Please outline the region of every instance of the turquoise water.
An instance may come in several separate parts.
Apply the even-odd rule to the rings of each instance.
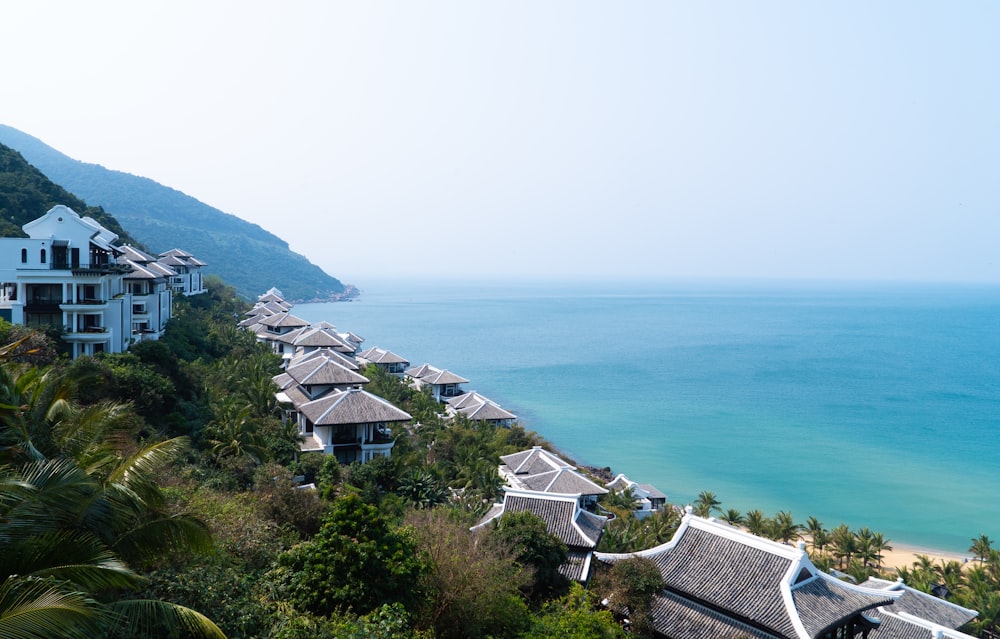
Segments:
[[[388,348],[417,364],[428,362],[471,379],[466,390],[477,390],[518,415],[523,426],[540,433],[578,463],[603,466],[657,486],[675,503],[689,503],[701,490],[715,491],[727,509],[790,510],[798,522],[815,515],[826,525],[870,526],[896,542],[963,553],[978,533],[1000,536],[1000,287],[945,285],[866,285],[726,283],[485,283],[376,282],[364,287],[361,299],[348,303],[297,305],[292,312],[309,321],[325,320],[367,338],[364,345]]]

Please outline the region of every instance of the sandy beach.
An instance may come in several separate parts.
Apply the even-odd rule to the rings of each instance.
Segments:
[[[961,563],[972,562],[972,554],[952,553],[902,544],[890,543],[894,548],[883,552],[883,566],[887,568],[911,567],[917,560],[918,555],[924,555],[928,557],[936,564],[954,560]]]

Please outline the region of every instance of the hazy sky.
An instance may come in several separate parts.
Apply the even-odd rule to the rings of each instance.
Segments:
[[[372,277],[592,276],[849,278],[1000,281],[1000,2],[778,1],[449,1],[9,2],[2,10],[0,120],[77,159],[148,177],[268,229],[336,277],[360,285]]]

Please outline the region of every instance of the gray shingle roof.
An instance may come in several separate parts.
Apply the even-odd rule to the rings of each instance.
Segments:
[[[525,489],[534,491],[551,493],[593,495],[600,495],[607,494],[608,490],[593,482],[572,468],[562,468],[557,470],[526,476],[517,476],[514,481]]]
[[[261,324],[268,327],[282,327],[291,328],[307,326],[308,322],[287,312],[278,312],[261,320]]]
[[[723,524],[696,517],[688,513],[674,538],[667,544],[636,554],[648,557],[657,565],[665,580],[667,592],[673,595],[671,606],[681,606],[686,600],[693,620],[702,614],[694,604],[722,613],[741,623],[745,623],[781,637],[811,638],[817,636],[832,625],[895,599],[899,595],[844,583],[820,572],[811,564],[804,550],[762,539]],[[598,553],[597,559],[613,562],[632,555],[614,555]],[[664,630],[668,636],[687,637],[684,633],[673,635]]]
[[[902,592],[902,596],[893,603],[890,612],[897,613],[908,613],[939,625],[954,629],[959,628],[978,616],[978,612],[941,599],[931,594],[919,591],[900,582],[896,582],[874,578],[870,578],[861,584],[862,586]]]
[[[468,383],[466,382],[470,381],[447,370],[439,369],[428,364],[423,365],[406,370],[404,374],[414,379],[420,380],[423,383],[435,385]]]
[[[595,548],[603,530],[603,524],[593,520],[593,515],[579,509],[575,498],[565,498],[553,495],[529,495],[506,492],[504,502],[504,512],[531,512],[544,520],[550,533],[558,537],[568,546],[589,549]],[[606,523],[607,519],[597,518]]]
[[[556,455],[535,445],[531,450],[522,451],[501,457],[502,462],[512,473],[532,475],[560,468],[573,468],[573,466]]]
[[[285,372],[301,385],[346,385],[365,384],[369,382],[367,378],[330,359],[318,357],[288,367]]]
[[[366,360],[372,363],[379,364],[409,364],[408,360],[392,352],[377,347],[373,347],[359,353],[358,357]]]
[[[472,420],[482,421],[499,420],[515,420],[517,416],[492,402],[486,402],[478,405],[472,405],[458,410]]]
[[[717,611],[686,599],[673,593],[666,592],[654,598],[651,612],[656,630],[662,635],[686,639],[712,639],[727,638],[782,639],[778,636],[733,619]]]
[[[360,389],[351,389],[344,391],[334,391],[319,399],[305,403],[297,408],[316,426],[394,422],[406,421],[412,418],[409,414],[397,408],[385,400]]]
[[[878,606],[892,603],[893,599],[887,596],[880,598],[876,595],[856,589],[843,587],[841,582],[831,577],[821,574],[816,578],[792,589],[792,597],[801,622],[811,637],[815,637],[838,622],[859,612],[872,609]]]

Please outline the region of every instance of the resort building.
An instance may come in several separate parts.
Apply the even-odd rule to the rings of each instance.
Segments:
[[[705,639],[717,637],[745,637],[763,639],[823,639],[874,638],[880,625],[877,613],[880,607],[889,607],[904,594],[898,590],[860,586],[841,581],[817,569],[809,559],[802,542],[795,547],[760,538],[726,524],[694,516],[689,508],[671,542],[648,550],[624,554],[595,553],[595,559],[609,564],[634,556],[648,557],[659,569],[667,587],[653,599],[652,616],[657,636],[675,639]]]
[[[125,276],[125,289],[132,297],[132,335],[135,342],[161,337],[168,321],[172,316],[173,291],[170,287],[170,279],[175,273],[172,269],[158,262],[156,258],[135,247],[125,245],[121,247],[122,254],[118,259],[132,268]]]
[[[373,347],[360,352],[357,356],[358,361],[363,365],[373,364],[374,365],[387,373],[401,377],[410,366],[410,362],[404,358],[392,352],[381,348]]]
[[[579,507],[589,510],[596,510],[598,496],[609,493],[607,489],[590,480],[569,463],[538,445],[533,448],[501,457],[498,473],[512,489],[555,494],[576,494]]]
[[[447,398],[460,395],[464,392],[461,388],[461,384],[468,383],[468,380],[449,371],[436,368],[427,363],[405,371],[405,376],[410,379],[413,387],[417,389],[429,388],[431,393],[435,400],[440,402]]]
[[[611,491],[630,490],[635,500],[635,506],[634,513],[636,517],[642,519],[664,508],[666,504],[667,496],[650,484],[640,484],[631,480],[625,474],[619,474],[610,482],[604,485]]]
[[[188,296],[202,294],[208,292],[205,287],[201,270],[206,264],[184,250],[175,248],[160,254],[158,262],[173,270],[174,274],[170,280],[170,286],[175,294]]]
[[[516,422],[517,416],[501,407],[496,403],[474,391],[470,391],[458,396],[446,399],[446,411],[450,416],[463,415],[473,421],[481,421],[495,426],[510,427]]]
[[[472,530],[478,530],[497,520],[508,512],[530,512],[545,521],[547,531],[561,540],[567,546],[567,561],[560,566],[560,573],[568,578],[585,584],[590,579],[594,550],[598,544],[608,520],[604,517],[588,512],[580,507],[580,494],[543,493],[505,488],[503,503],[495,504]]]
[[[37,328],[58,327],[72,358],[104,352],[121,353],[136,341],[159,338],[171,316],[172,295],[171,282],[177,273],[162,261],[132,247],[115,246],[118,236],[89,217],[82,217],[68,207],[58,204],[42,216],[22,226],[28,238],[0,238],[0,316],[10,322]],[[202,264],[187,254],[190,262]]]

